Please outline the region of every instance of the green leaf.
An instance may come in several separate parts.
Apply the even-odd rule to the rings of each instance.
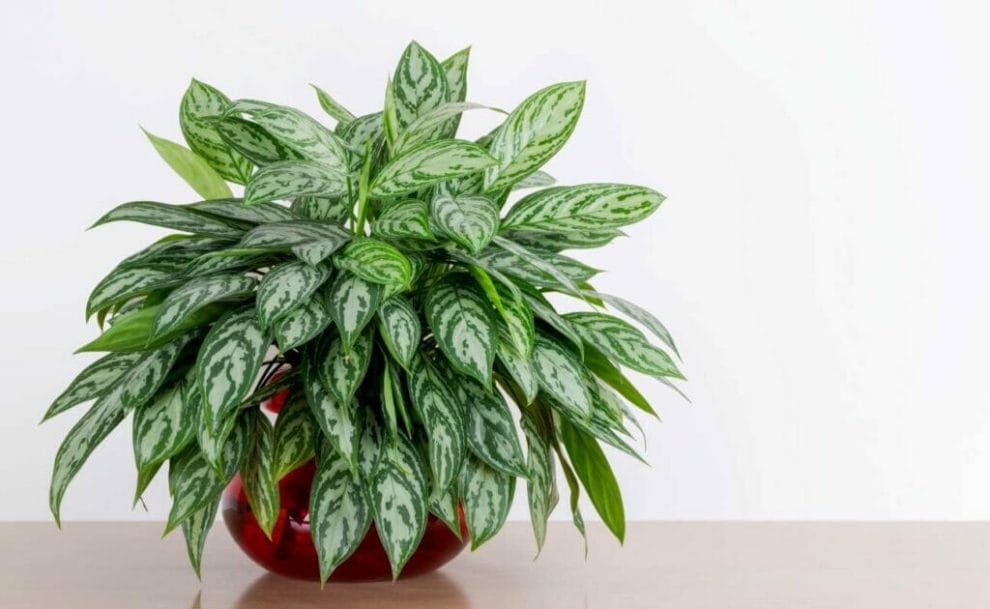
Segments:
[[[679,357],[680,356],[671,334],[660,320],[647,310],[627,300],[617,296],[592,291],[585,294],[600,298],[613,308],[647,328]]]
[[[516,481],[515,477],[500,472],[489,467],[479,459],[469,458],[464,463],[461,472],[459,484],[471,543],[471,549],[475,550],[498,533],[505,521],[512,503]]]
[[[186,235],[174,234],[162,238],[145,248],[126,258],[117,266],[121,268],[142,267],[157,268],[158,264],[164,263],[167,268],[174,268],[177,264],[190,262],[203,254],[217,250],[227,246],[230,242],[226,239]]]
[[[485,105],[462,101],[443,104],[419,116],[402,131],[393,146],[393,153],[398,156],[404,151],[437,137],[440,132],[448,129],[447,124],[459,120],[460,115],[469,110],[476,109],[487,109]]]
[[[378,311],[379,319],[379,329],[384,343],[391,355],[404,367],[408,369],[419,346],[422,336],[422,325],[418,315],[408,300],[401,296],[394,296],[381,304]]]
[[[333,118],[341,124],[346,124],[354,121],[356,117],[348,110],[333,98],[325,91],[319,87],[311,84],[311,86],[317,94],[318,100],[321,107],[329,116]]]
[[[502,339],[498,342],[497,357],[510,377],[522,391],[526,404],[530,403],[536,398],[539,387],[535,374],[529,361],[515,351],[506,340]]]
[[[159,307],[152,329],[152,336],[156,338],[171,333],[183,323],[194,312],[211,303],[252,293],[257,283],[253,278],[238,274],[224,274],[193,279],[170,293]]]
[[[558,502],[558,497],[555,479],[555,467],[547,430],[541,428],[529,417],[523,417],[522,428],[527,440],[527,469],[529,476],[527,483],[528,502],[531,521],[537,545],[537,553],[540,552],[545,542],[549,517]]]
[[[530,194],[515,204],[502,221],[503,229],[541,230],[551,232],[592,231],[597,232],[614,229],[640,221],[655,211],[664,200],[664,196],[653,190],[639,186],[616,184],[586,184],[582,185],[553,187]]]
[[[418,546],[425,529],[428,508],[427,473],[419,455],[406,439],[400,438],[395,446],[384,448],[384,453],[368,486],[368,490],[379,537],[388,555],[392,569],[393,579],[398,577],[406,563]]]
[[[311,117],[300,111],[293,108],[249,100],[238,100],[228,110],[228,115],[243,113],[248,115],[253,122],[305,159],[316,162],[330,172],[345,175],[348,168],[348,153],[335,134]]]
[[[281,353],[285,353],[308,342],[316,337],[328,327],[332,320],[331,316],[322,296],[317,295],[298,305],[282,316],[275,322],[274,331],[275,338]]]
[[[154,135],[144,129],[145,134],[163,160],[204,199],[216,199],[232,197],[232,193],[224,180],[205,160],[189,149],[174,142]]]
[[[541,389],[578,417],[588,419],[591,415],[592,404],[583,370],[580,363],[571,352],[546,335],[538,333],[531,359],[532,367]]]
[[[382,296],[382,287],[378,284],[372,283],[352,273],[343,272],[337,277],[328,294],[328,307],[332,318],[346,346],[352,345],[361,332],[374,316],[378,309]]]
[[[269,540],[279,512],[279,489],[276,481],[274,467],[274,442],[272,425],[264,414],[256,408],[249,413],[255,427],[254,440],[249,446],[241,471],[244,491],[256,521]]]
[[[305,399],[288,399],[276,419],[274,429],[274,462],[273,469],[276,482],[282,479],[285,475],[301,466],[312,458],[320,430],[312,415]]]
[[[458,539],[463,539],[463,534],[467,531],[462,531],[459,505],[456,485],[451,485],[443,495],[431,497],[430,512],[443,522]]]
[[[207,464],[214,472],[222,488],[235,475],[242,464],[254,431],[250,418],[245,415],[246,410],[240,409],[229,414],[222,421],[209,423],[205,419],[208,409],[200,407],[200,420],[197,431],[198,453],[202,455]],[[191,394],[202,405],[201,393],[197,385]],[[170,481],[172,472],[170,464]]]
[[[625,529],[625,514],[620,489],[606,458],[596,440],[575,427],[566,420],[560,418],[560,437],[566,448],[577,476],[586,490],[593,505],[605,524],[620,542],[624,541]]]
[[[185,207],[150,201],[134,201],[117,206],[94,223],[90,228],[117,221],[131,221],[193,233],[224,238],[239,238],[243,231],[239,230],[216,218],[197,212]]]
[[[226,144],[257,165],[263,166],[274,162],[301,159],[303,156],[285,144],[259,125],[236,116],[224,116],[213,121],[219,135]]]
[[[530,306],[535,316],[544,322],[556,331],[575,347],[579,353],[583,355],[583,349],[584,343],[571,324],[557,313],[552,306],[541,293],[527,290],[523,292],[523,297]]]
[[[456,399],[435,367],[424,355],[414,359],[408,375],[408,388],[412,401],[429,437],[428,448],[428,455],[434,483],[434,495],[442,494],[455,480],[466,453],[467,440],[465,434],[466,416],[464,403]]]
[[[581,534],[584,540],[585,552],[585,558],[587,558],[588,548],[586,529],[583,517],[579,507],[580,493],[580,486],[577,478],[573,470],[558,443],[554,440],[554,448],[557,455],[567,484],[569,488],[570,497],[569,502],[572,515],[572,520],[575,527]]]
[[[69,432],[59,448],[55,458],[49,497],[50,508],[57,523],[60,527],[60,505],[65,492],[69,484],[93,451],[125,417],[127,411],[120,399],[123,387],[117,384],[110,392],[103,395]]]
[[[314,266],[302,261],[280,264],[269,271],[261,281],[258,288],[256,308],[259,322],[262,328],[270,328],[281,317],[308,300],[318,288],[328,280],[332,272],[332,267],[325,265]]]
[[[313,480],[310,498],[309,518],[313,542],[319,558],[321,582],[325,583],[335,569],[355,551],[365,537],[372,520],[372,512],[365,497],[361,482],[344,460],[331,454],[318,460],[317,470]]]
[[[519,295],[513,294],[508,287],[501,285],[496,285],[489,278],[485,283],[492,283],[486,290],[505,324],[505,328],[511,345],[516,352],[528,360],[531,353],[535,338],[535,324],[533,312],[528,303]],[[495,293],[493,299],[490,292],[493,288]]]
[[[216,518],[216,514],[219,504],[219,494],[214,500],[209,500],[205,505],[186,518],[182,523],[182,528],[187,548],[187,554],[191,564],[198,578],[201,577],[201,561],[208,533],[212,527]]]
[[[665,377],[684,378],[668,354],[660,349],[650,344],[639,330],[622,320],[605,314],[588,312],[579,312],[564,315],[584,341],[591,344],[622,365],[655,377]]]
[[[449,238],[474,253],[478,253],[490,243],[498,229],[498,212],[491,200],[485,197],[464,195],[455,197],[439,195],[431,202],[431,216],[436,226]]]
[[[330,344],[320,365],[319,372],[325,388],[329,391],[337,401],[346,404],[351,403],[357,390],[364,378],[371,360],[373,342],[369,332],[362,332],[348,350],[339,338],[334,339]]]
[[[485,171],[485,190],[490,192],[508,187],[533,173],[563,147],[573,131],[583,106],[585,91],[585,82],[567,82],[549,86],[531,95],[514,110],[495,134],[488,148],[500,162]]]
[[[543,188],[551,186],[556,183],[556,179],[552,176],[542,171],[536,171],[512,185],[512,190],[518,190],[534,188]]]
[[[203,341],[196,364],[197,381],[203,397],[204,419],[211,427],[238,407],[250,391],[270,342],[270,337],[258,324],[254,311],[249,309],[230,314],[216,323]]]
[[[512,241],[503,237],[495,237],[495,244],[512,255],[509,259],[485,258],[487,263],[536,285],[557,288],[573,293],[577,293],[581,290],[576,284],[595,275],[598,271],[566,257],[554,254],[546,254],[539,255]]]
[[[134,416],[132,438],[136,466],[139,473],[139,479],[143,478],[150,482],[147,472],[152,468],[156,469],[162,463],[179,452],[194,440],[196,427],[199,416],[199,403],[189,398],[198,397],[198,393],[188,391],[183,383],[177,383],[158,393],[153,400],[136,408]],[[136,496],[140,496],[144,490],[144,485],[139,483]]]
[[[351,169],[358,169],[365,151],[369,146],[373,151],[379,147],[384,137],[384,131],[383,116],[381,112],[377,112],[359,117],[353,121],[348,123],[342,127],[338,126],[338,135],[348,149],[352,152],[351,159]]]
[[[230,105],[230,101],[222,92],[211,86],[193,79],[182,98],[179,117],[181,130],[186,141],[193,152],[204,160],[225,179],[241,184],[245,184],[252,170],[252,163],[226,143],[217,131],[215,119],[223,114]]]
[[[249,251],[278,251],[291,250],[296,256],[312,265],[318,264],[332,254],[350,239],[350,235],[340,227],[307,220],[298,220],[290,222],[280,222],[261,225],[246,233],[237,248]]]
[[[356,421],[355,402],[342,403],[335,398],[325,389],[318,370],[313,370],[312,364],[304,373],[305,393],[313,416],[325,436],[333,447],[350,465],[353,470],[357,469],[361,449],[360,445],[362,430]]]
[[[252,176],[245,189],[244,201],[247,206],[277,200],[284,200],[307,196],[336,196],[346,192],[347,184],[347,173],[329,168],[317,162],[305,160],[291,160],[274,162],[260,169]]]
[[[442,140],[424,143],[408,150],[401,156],[394,159],[382,168],[371,185],[370,195],[375,198],[384,198],[401,196],[447,180],[478,171],[490,166],[496,162],[490,154],[478,145],[460,140]]]
[[[286,207],[273,203],[262,203],[249,206],[245,205],[242,198],[201,201],[187,206],[192,210],[225,219],[254,224],[263,224],[275,222],[290,221],[296,219],[295,215]]]
[[[189,316],[172,332],[152,340],[151,334],[154,320],[160,308],[160,305],[139,309],[115,319],[114,323],[96,339],[78,349],[77,352],[105,351],[116,352],[128,352],[141,351],[159,346],[186,332],[212,322],[229,309],[229,305],[222,303],[214,303],[198,310]]]
[[[433,241],[435,237],[430,227],[430,212],[425,202],[412,199],[388,205],[376,220],[373,226],[373,233],[377,236],[389,239],[416,239]]]
[[[414,41],[407,46],[401,57],[392,81],[392,92],[399,137],[418,118],[450,100],[449,84],[444,70],[434,56]]]
[[[628,401],[646,413],[656,416],[658,415],[646,399],[622,373],[619,369],[612,364],[605,355],[590,345],[585,348],[584,361],[585,366],[599,378],[617,391]]]
[[[587,249],[596,248],[606,245],[616,238],[625,234],[617,229],[603,229],[601,230],[571,231],[565,232],[547,232],[531,230],[510,230],[503,233],[505,237],[531,250],[554,253],[567,249]]]
[[[97,360],[85,368],[53,402],[45,414],[43,420],[47,420],[81,403],[101,397],[112,389],[125,374],[130,371],[136,362],[143,356],[139,353],[111,353]]]
[[[426,317],[441,350],[454,367],[460,372],[478,380],[486,386],[491,386],[491,374],[497,340],[497,334],[489,305],[475,292],[456,279],[447,278],[434,285],[428,293],[425,302]]]
[[[166,533],[171,531],[200,510],[214,501],[218,493],[223,487],[223,482],[218,478],[216,473],[200,452],[191,445],[170,461],[169,472],[169,486],[173,496],[173,502],[166,526]]]
[[[111,307],[116,304],[121,304],[133,298],[150,292],[157,289],[174,285],[181,282],[181,278],[176,276],[171,272],[142,267],[121,268],[117,267],[98,283],[90,295],[86,307],[86,315],[87,319],[94,313],[100,310]]]
[[[164,382],[168,374],[177,361],[182,350],[191,340],[193,336],[187,335],[154,349],[148,350],[119,383],[122,389],[119,399],[127,409],[134,408],[143,404],[152,398]]]
[[[462,102],[466,99],[467,87],[467,71],[469,60],[470,46],[456,53],[442,62],[441,66],[444,70],[450,92],[449,96],[450,102]],[[454,137],[460,122],[460,116],[458,115],[448,121],[441,130],[441,137]]]
[[[293,200],[291,207],[294,214],[310,220],[315,220],[322,223],[335,224],[339,225],[344,223],[350,215],[351,205],[346,197],[301,197]]]
[[[379,284],[405,286],[412,280],[412,267],[409,259],[396,248],[387,242],[367,237],[356,237],[348,243],[340,253],[335,256],[334,261],[338,267],[368,281]]]
[[[467,435],[468,445],[472,453],[487,463],[490,467],[513,476],[527,477],[527,470],[524,457],[516,434],[512,416],[504,399],[498,391],[488,391],[471,381],[464,380],[461,384],[467,391],[471,407],[467,409]]]

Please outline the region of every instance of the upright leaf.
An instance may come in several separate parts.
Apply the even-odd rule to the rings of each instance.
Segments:
[[[163,160],[204,199],[219,199],[233,196],[224,179],[205,160],[189,149],[169,140],[156,136],[145,130],[145,134]]]
[[[431,204],[431,216],[434,222],[447,237],[475,253],[480,252],[492,239],[498,229],[499,218],[497,209],[490,199],[480,196],[453,196],[441,195],[434,198]]]
[[[373,317],[378,309],[382,294],[382,289],[380,285],[369,282],[356,275],[345,272],[339,275],[328,293],[328,303],[330,313],[345,345],[349,347]]]
[[[443,104],[426,113],[420,115],[416,120],[409,124],[397,139],[393,147],[393,153],[397,155],[410,148],[434,138],[444,131],[448,129],[447,125],[453,121],[458,121],[461,114],[468,110],[488,108],[483,105],[475,103],[462,101]]]
[[[515,477],[500,472],[491,468],[483,462],[474,458],[469,458],[463,464],[459,481],[460,495],[463,501],[472,550],[476,549],[495,535],[503,526],[513,499],[516,481]]]
[[[268,334],[260,327],[252,310],[244,310],[229,315],[215,324],[203,341],[196,364],[197,381],[203,396],[204,420],[211,426],[235,409],[249,393],[270,342]]]
[[[276,266],[264,276],[258,288],[256,309],[260,325],[264,328],[270,328],[279,317],[307,301],[319,287],[327,281],[333,270],[327,265],[313,266],[301,261],[285,263]]]
[[[191,150],[205,161],[224,178],[240,184],[245,184],[251,173],[252,163],[224,141],[217,130],[216,121],[230,105],[230,101],[222,92],[207,84],[193,79],[181,100],[179,117],[182,133]]]
[[[451,102],[462,102],[466,100],[467,86],[467,73],[470,51],[470,47],[460,50],[445,60],[441,64],[446,76],[450,93],[449,98]],[[452,137],[456,134],[460,119],[459,115],[450,119],[441,130],[441,137]]]
[[[407,47],[401,57],[392,81],[393,94],[399,134],[406,130],[418,117],[449,101],[450,97],[450,90],[445,71],[434,57],[416,42],[412,42]]]
[[[214,121],[218,133],[226,144],[240,153],[258,166],[263,166],[274,162],[300,159],[304,157],[288,146],[261,126],[237,116],[230,116],[226,115]]]
[[[344,460],[332,453],[318,460],[310,496],[310,510],[309,517],[313,541],[319,560],[321,581],[325,583],[335,568],[351,555],[365,537],[372,519],[372,512],[368,503],[360,480]]]
[[[335,119],[338,123],[345,124],[349,123],[357,118],[353,114],[333,98],[325,91],[315,85],[311,85],[316,92],[321,108],[331,117]]]
[[[385,448],[382,457],[368,488],[377,531],[391,563],[393,579],[398,577],[406,563],[418,546],[425,529],[428,506],[427,474],[419,455],[406,439],[400,438],[395,446]]]
[[[442,140],[428,142],[414,147],[408,150],[381,169],[371,185],[370,196],[377,198],[385,198],[401,196],[456,177],[472,173],[493,165],[496,161],[489,153],[476,144],[459,140]]]
[[[486,386],[491,385],[491,373],[497,341],[497,334],[489,306],[479,295],[456,279],[449,278],[434,285],[427,295],[425,302],[426,316],[438,344],[446,357],[457,370],[480,381]]]

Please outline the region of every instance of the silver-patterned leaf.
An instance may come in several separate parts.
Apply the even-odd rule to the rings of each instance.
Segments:
[[[204,159],[189,149],[175,142],[162,138],[142,129],[149,140],[162,159],[194,190],[205,199],[223,198],[232,196],[230,189],[221,175],[216,172]]]
[[[432,496],[430,504],[430,512],[444,523],[455,535],[459,539],[463,539],[462,523],[457,492],[457,485],[453,484],[444,493],[438,496]]]
[[[486,197],[465,195],[455,196],[439,195],[432,200],[430,212],[433,222],[447,237],[474,253],[479,252],[490,243],[498,229],[499,221],[498,212],[493,202]]]
[[[418,546],[426,527],[428,504],[427,473],[419,454],[408,441],[400,437],[396,445],[385,447],[374,476],[368,483],[368,490],[374,514],[376,529],[391,563],[393,579],[398,577],[406,563]]]
[[[122,260],[118,267],[123,268],[142,266],[155,268],[158,263],[164,262],[169,268],[173,268],[175,262],[189,262],[206,253],[218,250],[229,245],[230,241],[226,239],[188,235],[174,234],[161,239]]]
[[[185,207],[150,201],[133,201],[117,206],[94,223],[91,228],[112,222],[129,221],[173,229],[185,232],[224,238],[239,238],[243,231],[233,227],[219,219],[197,212]]]
[[[466,455],[467,439],[465,433],[466,418],[464,402],[456,398],[437,369],[425,356],[419,356],[414,359],[407,378],[409,393],[419,417],[423,422],[429,438],[428,453],[434,486],[433,495],[442,494],[454,481]]]
[[[143,355],[142,353],[111,353],[97,360],[85,368],[53,402],[45,414],[43,420],[47,420],[81,403],[101,397],[112,389],[115,385],[133,366]]]
[[[252,163],[223,140],[216,128],[216,119],[223,114],[230,105],[230,101],[222,92],[207,84],[193,79],[181,100],[179,117],[182,133],[191,150],[204,160],[225,179],[241,184],[245,184],[251,173]]]
[[[490,307],[476,292],[455,279],[447,279],[437,283],[430,289],[425,301],[425,311],[429,325],[442,352],[457,370],[480,381],[486,386],[491,385],[491,373],[498,336]]]
[[[357,117],[353,114],[321,88],[315,85],[311,85],[316,92],[321,107],[329,116],[333,118],[341,124],[346,124],[352,122]]]
[[[372,520],[372,512],[368,504],[361,481],[343,459],[331,454],[318,460],[317,470],[313,480],[310,496],[309,518],[313,542],[319,558],[321,582],[326,582],[333,570],[357,549],[367,533]]]
[[[199,415],[199,404],[192,399],[188,399],[190,392],[186,391],[182,383],[177,383],[158,393],[154,399],[136,409],[134,414],[132,440],[136,465],[139,472],[158,465],[179,452],[194,439]],[[137,496],[144,491],[139,487]]]
[[[493,469],[477,458],[470,458],[464,461],[459,480],[459,491],[463,502],[472,551],[476,549],[496,534],[504,524],[514,496],[516,478]]]
[[[585,91],[585,82],[567,82],[549,86],[531,95],[516,108],[497,131],[489,146],[489,150],[499,160],[498,165],[488,168],[485,173],[485,190],[490,192],[509,187],[537,170],[557,152],[562,148],[573,131],[583,106]]]
[[[350,346],[374,316],[378,309],[382,296],[382,287],[350,273],[344,272],[337,277],[328,294],[328,305],[331,316],[346,346]]]
[[[547,432],[538,428],[536,424],[528,417],[523,417],[522,428],[527,440],[527,468],[529,475],[527,482],[528,503],[531,521],[537,546],[538,554],[545,543],[548,519],[559,499],[555,480],[555,467]]]
[[[530,306],[535,316],[544,322],[568,340],[577,350],[580,355],[584,356],[583,343],[581,338],[573,327],[571,323],[558,314],[552,306],[543,295],[537,292],[534,293],[528,292],[523,292],[523,297]]]
[[[446,103],[420,115],[402,131],[393,146],[393,153],[398,156],[404,151],[436,137],[438,133],[447,128],[445,124],[458,120],[463,113],[469,110],[488,108],[481,104],[461,101]]]
[[[316,295],[305,302],[297,306],[281,317],[275,322],[274,331],[275,339],[281,352],[285,353],[310,341],[326,329],[332,319],[322,296]]]
[[[252,100],[237,100],[228,111],[228,115],[239,113],[247,114],[252,121],[307,160],[317,162],[328,170],[336,173],[345,174],[348,167],[348,153],[335,134],[313,118],[296,109]]]
[[[101,280],[90,294],[86,307],[86,313],[87,319],[93,314],[99,311],[127,301],[137,296],[143,295],[157,289],[171,286],[181,282],[182,278],[171,271],[142,267],[133,267],[125,268],[117,267]]]
[[[319,364],[319,373],[324,386],[338,402],[348,404],[352,402],[356,392],[367,372],[371,358],[373,346],[373,342],[370,332],[362,332],[348,349],[339,338],[334,339],[326,350],[326,354]]]
[[[192,339],[193,335],[186,335],[156,348],[146,351],[127,374],[119,382],[121,389],[120,399],[126,409],[130,409],[142,405],[152,398],[164,382],[178,359],[181,351]]]
[[[510,345],[508,341],[503,339],[498,342],[497,356],[508,375],[522,391],[527,405],[537,397],[539,386],[531,365],[529,361],[517,353]]]
[[[311,220],[315,220],[322,223],[341,224],[345,222],[351,213],[351,202],[345,197],[301,197],[294,200],[290,209],[297,215]]]
[[[602,313],[581,312],[564,315],[583,339],[603,352],[620,364],[651,376],[664,377],[684,378],[668,354],[662,350],[650,344],[639,330],[622,320]]]
[[[404,51],[392,80],[392,93],[399,137],[419,117],[449,101],[450,97],[449,84],[446,77],[446,73],[436,58],[417,43],[412,41]]]
[[[335,256],[334,263],[340,268],[373,283],[404,286],[412,280],[412,268],[411,263],[405,255],[389,243],[374,238],[364,237],[357,237],[349,242],[340,253]]]
[[[430,214],[426,203],[413,199],[392,204],[386,207],[374,223],[373,230],[376,236],[392,239],[415,239],[432,241],[436,238],[430,227]]]
[[[364,153],[367,147],[375,149],[384,137],[383,113],[378,112],[359,117],[343,126],[339,126],[337,131],[340,138],[351,152],[351,168],[355,170],[359,168]]]
[[[468,446],[473,454],[497,470],[513,476],[526,477],[527,472],[525,460],[517,437],[513,420],[507,403],[498,391],[488,391],[475,383],[465,379],[461,383],[468,393],[471,406],[467,409],[467,434]]]
[[[241,475],[244,491],[254,516],[261,530],[270,538],[274,526],[279,513],[279,504],[280,496],[274,470],[274,441],[272,424],[260,409],[254,409],[246,415],[252,419],[254,427],[253,440],[248,448],[241,470]]]
[[[496,256],[486,260],[488,264],[540,286],[558,288],[574,293],[581,292],[578,283],[586,281],[600,271],[562,255],[546,253],[538,254],[506,238],[499,236],[494,239],[498,246],[512,255],[507,258]]]
[[[571,352],[546,335],[538,334],[531,358],[532,366],[541,390],[545,391],[565,408],[582,418],[590,418],[592,409],[591,398],[581,364]]]
[[[229,273],[235,271],[248,271],[269,266],[273,262],[270,256],[266,256],[262,254],[255,255],[240,252],[229,255],[215,254],[206,254],[190,261],[182,271],[184,277],[191,279],[222,273]]]
[[[318,264],[338,249],[350,239],[350,235],[340,227],[307,220],[296,220],[296,221],[265,224],[258,226],[247,233],[238,245],[239,249],[250,251],[278,251],[291,249],[296,256],[310,264]]]
[[[504,284],[499,284],[494,286],[497,296],[496,307],[505,325],[508,338],[513,349],[527,360],[530,356],[535,338],[535,323],[532,309],[521,294],[515,294]]]
[[[324,435],[340,456],[356,471],[361,448],[361,439],[362,429],[357,420],[354,402],[342,403],[335,399],[325,388],[318,371],[310,370],[304,373],[306,398],[313,416]]]
[[[442,62],[441,66],[444,70],[450,91],[449,98],[451,102],[462,102],[466,100],[467,86],[467,73],[470,51],[470,47],[460,50]],[[440,133],[441,137],[454,137],[460,122],[460,117],[456,116],[443,126]]]
[[[381,304],[378,311],[380,332],[384,343],[391,354],[403,367],[408,368],[419,346],[422,336],[422,325],[418,315],[408,300],[401,296],[393,296]]]
[[[276,481],[305,463],[313,456],[320,430],[305,399],[288,399],[277,417],[274,428],[275,453],[274,462],[274,476]]]
[[[281,205],[273,203],[261,203],[249,206],[244,204],[243,199],[227,199],[209,200],[190,204],[188,207],[193,210],[226,219],[253,224],[262,224],[274,222],[289,221],[296,219],[291,210]]]
[[[307,196],[336,196],[346,192],[347,184],[347,176],[345,172],[330,169],[318,162],[305,160],[291,160],[272,163],[258,170],[250,179],[245,189],[244,198],[245,205],[251,205],[278,200],[284,200]]]
[[[225,116],[214,121],[218,133],[225,143],[259,166],[263,166],[274,162],[300,159],[304,157],[275,137],[261,126],[237,116]]]
[[[390,162],[378,173],[370,188],[370,196],[377,198],[384,198],[401,196],[447,180],[481,170],[494,164],[496,160],[486,151],[476,144],[460,140],[443,140],[428,142],[412,148]]]
[[[270,337],[258,324],[255,312],[249,309],[228,315],[217,322],[203,341],[196,364],[198,385],[202,394],[204,420],[208,427],[212,427],[240,405],[250,391],[270,342]]]
[[[314,292],[328,280],[332,272],[332,267],[325,265],[314,266],[302,261],[280,264],[269,271],[263,278],[258,287],[256,308],[259,322],[263,328],[270,328],[279,318],[310,299]]]
[[[182,523],[182,529],[186,543],[188,557],[197,577],[201,577],[201,566],[202,556],[208,534],[215,521],[220,498],[219,494],[215,499],[207,501],[205,505],[185,519]]]
[[[591,292],[584,295],[598,297],[615,309],[647,328],[679,357],[680,356],[675,343],[671,334],[660,320],[650,312],[636,304],[617,296],[595,292]]]
[[[208,304],[252,292],[257,284],[253,278],[240,274],[222,274],[193,279],[170,293],[161,304],[154,322],[152,333],[153,338],[165,335],[173,331],[183,323],[189,315]]]
[[[653,190],[644,187],[619,184],[586,184],[582,185],[553,187],[530,194],[515,204],[502,221],[503,229],[541,230],[551,232],[586,231],[600,231],[617,228],[640,221],[655,211],[664,200],[664,196]]]
[[[606,245],[619,236],[624,236],[623,232],[617,229],[605,229],[603,230],[571,231],[565,232],[546,232],[530,230],[512,230],[502,233],[505,237],[531,250],[544,252],[557,253],[566,249],[587,249],[596,248]]]
[[[512,190],[518,190],[536,188],[545,188],[551,186],[556,183],[556,179],[548,173],[541,171],[536,171],[512,185]]]

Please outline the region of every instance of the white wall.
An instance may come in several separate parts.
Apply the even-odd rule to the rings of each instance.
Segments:
[[[496,2],[74,2],[3,2],[0,8],[2,235],[0,243],[3,416],[0,420],[0,519],[47,519],[47,479],[56,446],[78,413],[35,427],[47,404],[88,359],[69,353],[97,332],[83,323],[83,304],[90,287],[119,259],[159,233],[127,224],[83,233],[84,228],[113,204],[139,198],[183,202],[195,198],[156,157],[136,126],[177,138],[177,102],[191,75],[213,83],[235,97],[262,97],[319,112],[307,83],[318,82],[360,113],[379,107],[385,80],[407,40],[415,38],[440,55],[474,44],[469,99],[510,108],[534,89],[557,80],[589,79],[588,105],[571,143],[547,168],[565,182],[608,180],[654,185],[670,197],[659,213],[592,261],[606,270],[598,289],[625,294],[660,314],[681,344],[693,405],[683,404],[655,383],[644,381],[645,392],[663,411],[664,423],[648,423],[650,468],[615,460],[632,518],[800,519],[983,518],[990,516],[990,390],[985,380],[990,331],[988,141],[987,9],[980,3],[846,1],[798,2],[508,1]],[[149,514],[129,511],[134,476],[128,431],[121,431],[95,454],[66,495],[67,519],[162,518],[168,504],[161,481],[152,491]]]

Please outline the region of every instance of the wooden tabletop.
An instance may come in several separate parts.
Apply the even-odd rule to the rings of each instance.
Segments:
[[[591,526],[589,559],[584,560],[581,541],[567,523],[552,523],[544,553],[535,562],[528,523],[509,523],[503,533],[474,553],[466,552],[438,572],[392,584],[330,584],[322,592],[317,584],[269,575],[244,557],[231,541],[221,523],[212,530],[201,584],[188,568],[181,534],[159,541],[161,525],[152,523],[68,523],[62,532],[45,523],[0,523],[0,605],[3,609],[50,608],[96,609],[189,608],[416,608],[663,609],[696,608],[768,608],[990,607],[990,523],[630,523],[626,547],[620,548],[601,527]]]

